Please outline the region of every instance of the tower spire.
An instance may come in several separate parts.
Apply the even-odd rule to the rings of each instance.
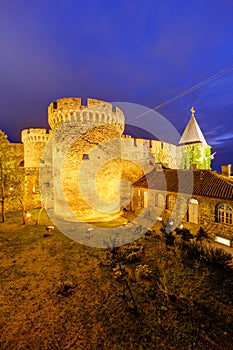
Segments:
[[[192,118],[193,116],[194,118],[195,110],[193,106],[190,110],[192,114]]]
[[[183,133],[180,141],[179,144],[190,144],[201,143],[207,145],[206,141],[200,128],[197,122],[194,113],[195,115],[195,110],[193,106],[190,110],[192,114],[188,123]]]

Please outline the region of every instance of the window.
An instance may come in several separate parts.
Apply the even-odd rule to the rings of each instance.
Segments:
[[[167,198],[167,209],[172,210],[174,209],[176,202],[176,197],[173,195],[168,195]]]
[[[89,154],[83,154],[82,159],[84,160],[88,160],[89,158]]]
[[[233,222],[232,217],[232,208],[228,205],[221,203],[219,203],[216,207],[216,221],[219,222],[232,225]]]

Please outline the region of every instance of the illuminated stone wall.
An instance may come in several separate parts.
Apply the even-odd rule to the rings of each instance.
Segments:
[[[46,129],[32,128],[28,129],[26,129],[22,131],[21,138],[24,145],[24,167],[27,168],[39,168],[40,166],[40,161],[45,147],[49,139],[50,135],[47,131]]]
[[[87,100],[87,106],[83,106],[80,99],[61,99],[49,105],[49,123],[52,128],[56,127],[54,144],[53,159],[53,165],[56,172],[60,172],[59,167],[63,164],[62,171],[62,190],[68,203],[74,214],[83,220],[91,220],[98,219],[114,215],[120,211],[120,206],[119,197],[116,190],[121,177],[120,158],[121,158],[120,139],[124,129],[124,113],[118,108],[113,108],[111,104],[96,100],[90,99]],[[67,215],[61,201],[60,182],[59,184],[54,177],[53,185],[54,195],[54,209],[56,213],[63,216]],[[71,146],[66,154],[67,140],[71,140]],[[66,153],[64,164],[62,161],[62,155]],[[98,197],[102,200],[99,205]],[[109,146],[109,141],[113,141]],[[93,178],[95,182],[90,182]]]
[[[92,99],[88,98],[87,100],[87,104],[85,105],[82,104],[82,98],[61,98],[51,103],[48,108],[48,121],[51,129],[55,129],[58,125],[64,121],[72,118],[72,117],[78,121],[83,121],[81,113],[80,116],[75,116],[76,111],[81,111],[88,108],[95,107],[99,105],[99,111],[101,111],[101,105],[103,109],[108,109],[111,113],[112,106],[108,103],[101,100]],[[85,119],[87,121],[89,120]]]
[[[112,208],[114,213],[127,205],[130,196],[129,183],[134,183],[153,168],[155,164],[160,163],[163,167],[177,169],[190,168],[191,164],[197,164],[199,168],[210,168],[210,147],[199,145],[197,150],[189,152],[187,146],[178,146],[158,140],[149,140],[123,135],[125,118],[123,112],[117,107],[113,108],[111,104],[100,100],[89,98],[85,102],[80,98],[73,98],[69,97],[59,99],[51,103],[48,107],[48,120],[51,130],[36,128],[27,129],[22,131],[22,144],[12,144],[19,164],[23,165],[23,158],[26,172],[25,187],[27,196],[34,198],[37,203],[39,199],[39,188],[38,181],[40,164],[42,155],[52,135],[56,133],[53,152],[52,161],[62,168],[62,189],[69,204],[75,214],[87,220],[105,216],[86,202],[93,204],[96,199],[95,193],[90,190],[95,186],[96,192],[102,201],[103,209],[110,208],[109,203],[115,203]],[[58,162],[64,149],[70,136],[74,140],[68,151],[63,165]],[[59,214],[64,215],[59,200],[59,190],[53,204]],[[78,177],[81,172],[86,172],[86,176],[82,183]],[[79,130],[78,136],[73,134],[74,130]],[[90,181],[95,177],[95,185]],[[56,190],[56,181],[52,184]],[[98,169],[93,165],[100,164]],[[121,193],[121,201],[118,200]],[[88,193],[86,197],[85,190]]]

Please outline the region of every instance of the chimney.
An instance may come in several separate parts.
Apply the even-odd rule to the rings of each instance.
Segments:
[[[228,165],[222,165],[221,167],[222,171],[222,175],[226,177],[230,177],[231,175],[231,164],[226,164]]]

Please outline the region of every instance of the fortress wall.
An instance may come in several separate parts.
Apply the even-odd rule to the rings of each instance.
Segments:
[[[128,135],[122,135],[122,139],[126,140],[130,140],[134,146],[134,152],[132,148],[131,151],[132,155],[136,159],[143,158],[143,157],[154,163],[161,163],[165,166],[171,168],[178,168],[177,153],[177,149],[176,145],[165,142],[158,140],[150,140],[139,138],[133,138]]]

